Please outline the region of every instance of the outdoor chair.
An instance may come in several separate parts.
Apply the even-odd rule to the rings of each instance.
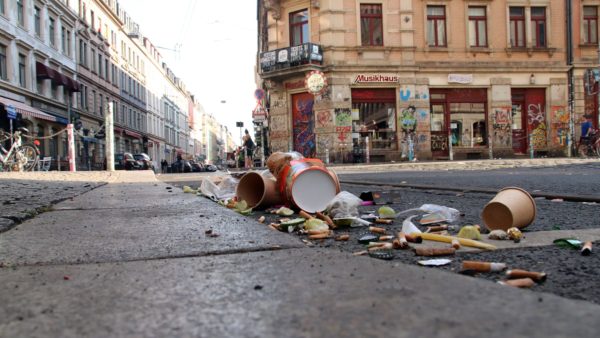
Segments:
[[[38,162],[38,170],[41,171],[49,171],[51,164],[52,158],[50,157],[43,157],[43,159]]]

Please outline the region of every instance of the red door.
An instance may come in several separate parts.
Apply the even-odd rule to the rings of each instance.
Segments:
[[[316,157],[316,146],[314,130],[314,119],[313,108],[314,98],[312,94],[306,93],[301,93],[299,94],[292,95],[292,109],[293,127],[294,149],[305,157],[310,158]]]
[[[514,93],[512,96],[512,141],[513,151],[517,154],[526,154],[528,144],[526,127],[527,123],[525,102],[525,98],[523,93]]]

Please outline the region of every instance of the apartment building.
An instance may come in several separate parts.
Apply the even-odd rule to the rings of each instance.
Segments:
[[[307,156],[324,158],[336,162],[356,161],[394,161],[406,159],[447,159],[501,157],[530,153],[552,155],[567,154],[569,131],[577,129],[577,116],[585,107],[582,86],[585,67],[597,66],[597,55],[593,56],[595,40],[583,49],[584,37],[574,34],[575,43],[577,99],[570,108],[566,2],[538,0],[500,0],[496,1],[470,0],[371,0],[347,1],[325,0],[316,1],[258,0],[258,85],[267,91],[266,103],[269,113],[269,143],[272,151],[296,150]],[[595,23],[587,6],[598,6],[597,1],[574,1],[573,21],[580,31]],[[315,71],[323,73],[328,84],[324,92],[313,95],[307,91],[305,83],[308,74]],[[586,9],[588,24],[584,19]]]

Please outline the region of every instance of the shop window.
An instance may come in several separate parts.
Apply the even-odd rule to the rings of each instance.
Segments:
[[[396,121],[396,114],[395,91],[392,89],[357,89],[352,91],[352,108],[354,112],[353,125],[354,132],[358,132],[361,138],[360,142],[364,142],[364,138],[369,137],[369,141],[371,149],[376,150],[397,150]]]
[[[512,48],[519,47],[525,47],[525,11],[524,7],[510,7],[509,11],[510,15],[510,44]]]
[[[431,107],[431,112],[430,116],[431,120],[431,131],[434,132],[443,132],[445,129],[445,116],[444,105],[442,104],[432,104]]]
[[[532,45],[539,48],[542,47],[546,47],[547,43],[546,38],[547,33],[546,28],[546,11],[545,7],[531,7],[531,25]]]
[[[362,46],[383,46],[383,28],[382,9],[382,5],[378,4],[361,4],[360,7],[361,31],[361,40]]]
[[[485,103],[450,103],[450,120],[451,138],[453,146],[470,148],[487,145],[486,112],[485,107]]]
[[[486,7],[469,7],[469,45],[472,47],[487,47],[487,26]]]
[[[445,6],[427,6],[427,38],[428,46],[433,47],[446,47],[446,25]]]
[[[598,14],[596,6],[584,6],[583,9],[583,32],[582,32],[584,44],[598,44]]]

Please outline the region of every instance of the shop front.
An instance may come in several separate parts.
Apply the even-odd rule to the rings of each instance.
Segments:
[[[453,88],[451,89],[430,89],[431,148],[432,158],[449,158],[450,147],[457,158],[480,158],[488,146],[488,119],[487,88]]]

